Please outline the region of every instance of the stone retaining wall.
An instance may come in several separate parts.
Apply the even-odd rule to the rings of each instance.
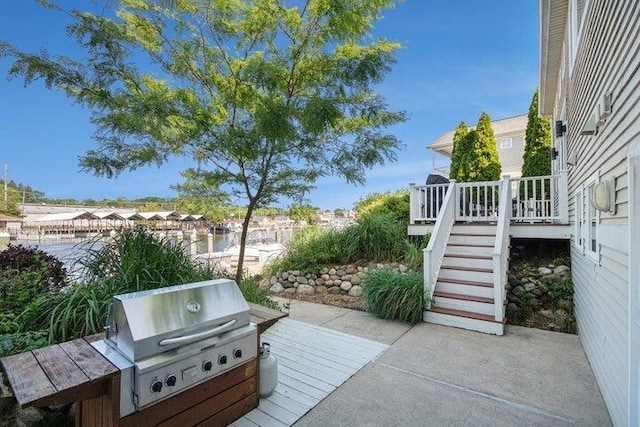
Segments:
[[[358,297],[362,295],[362,278],[369,269],[373,267],[379,268],[387,266],[401,273],[408,271],[408,267],[401,264],[395,263],[390,265],[376,264],[370,264],[365,266],[353,264],[330,267],[325,267],[317,274],[304,273],[296,270],[282,272],[268,278],[264,279],[261,285],[268,288],[272,293],[285,295],[290,294],[304,295],[317,294],[338,294],[354,296]]]
[[[572,332],[573,312],[573,295],[557,298],[558,291],[553,291],[562,283],[566,284],[571,281],[571,269],[564,265],[555,266],[551,263],[539,266],[528,264],[517,264],[510,267],[509,279],[507,286],[507,312],[510,322],[551,330],[566,332]],[[522,318],[526,313],[527,319]]]

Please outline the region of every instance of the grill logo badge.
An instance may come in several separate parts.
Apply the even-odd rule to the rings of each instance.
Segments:
[[[201,307],[200,303],[193,301],[187,303],[186,308],[190,313],[196,313],[200,311]]]

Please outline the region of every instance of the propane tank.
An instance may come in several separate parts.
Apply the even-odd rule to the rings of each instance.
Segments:
[[[275,356],[270,354],[270,344],[266,342],[262,342],[260,349],[260,376],[259,393],[260,397],[267,397],[274,391],[278,383],[277,360]]]

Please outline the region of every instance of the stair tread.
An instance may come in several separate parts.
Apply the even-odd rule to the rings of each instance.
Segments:
[[[489,268],[476,267],[454,266],[446,265],[442,265],[440,270],[445,269],[464,271],[469,271],[485,273],[493,273],[493,269]]]
[[[471,301],[484,303],[493,304],[494,302],[493,298],[484,297],[478,296],[466,295],[455,293],[439,291],[435,291],[433,294],[434,297],[438,297],[445,298],[462,300],[467,301]]]
[[[464,247],[481,247],[492,248],[495,246],[493,245],[483,245],[479,244],[459,243],[448,243],[447,246]]]
[[[457,236],[465,236],[476,237],[474,236],[483,237],[494,237],[496,236],[495,232],[494,234],[488,233],[463,233],[451,232],[450,235]]]
[[[497,323],[504,323],[499,321],[495,320],[494,316],[472,312],[461,310],[442,308],[436,306],[432,306],[430,310],[431,312],[454,316],[461,317],[490,322]]]
[[[475,259],[492,260],[492,256],[486,255],[462,254],[464,253],[446,253],[445,251],[444,257],[461,258],[471,259]]]
[[[493,283],[489,282],[476,281],[468,280],[453,279],[445,278],[439,278],[438,277],[437,282],[443,282],[455,284],[466,285],[478,286],[485,287],[493,287]]]

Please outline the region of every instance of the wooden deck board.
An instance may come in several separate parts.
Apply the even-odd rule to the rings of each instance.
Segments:
[[[318,326],[308,324],[290,319],[283,319],[262,335],[262,341],[272,343],[271,351],[278,359],[278,386],[271,396],[260,399],[260,406],[232,424],[237,427],[272,426],[290,426],[363,367],[387,349],[387,345]]]

